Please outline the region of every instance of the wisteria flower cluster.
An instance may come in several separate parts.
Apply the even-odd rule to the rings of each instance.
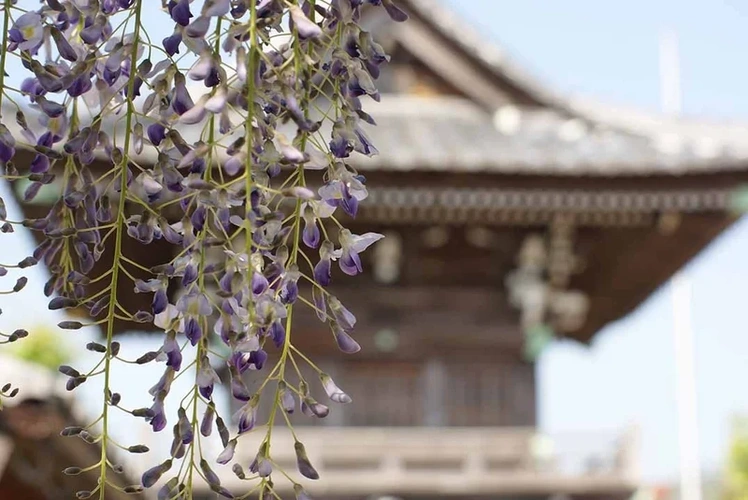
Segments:
[[[20,222],[45,236],[39,246],[17,268],[43,262],[53,275],[44,288],[51,309],[85,309],[91,321],[67,320],[59,323],[61,329],[101,328],[104,340],[86,346],[102,358],[90,371],[61,366],[70,391],[98,375],[104,383],[101,415],[89,426],[65,428],[62,435],[77,436],[101,447],[100,462],[68,468],[68,475],[97,469],[100,479],[77,498],[104,498],[117,468],[111,457],[116,447],[135,454],[149,451],[144,445],[119,445],[110,436],[110,413],[114,407],[146,420],[156,433],[172,428],[171,458],[150,468],[137,484],[119,489],[131,493],[159,484],[158,498],[192,498],[194,484],[204,480],[215,493],[225,498],[274,498],[271,431],[277,420],[291,426],[288,415],[298,409],[311,418],[324,418],[330,410],[312,394],[323,390],[333,403],[349,403],[352,399],[292,343],[294,307],[311,307],[331,331],[331,346],[355,354],[360,348],[353,335],[356,318],[329,289],[334,264],[351,277],[363,272],[361,253],[383,236],[374,233],[354,234],[340,223],[340,213],[353,218],[367,195],[366,180],[349,165],[350,155],[378,153],[361,126],[375,121],[361,107],[366,98],[380,99],[374,83],[389,56],[359,24],[363,9],[382,7],[394,21],[406,21],[407,15],[390,0],[161,0],[67,0],[24,2],[3,0],[3,48],[0,58],[0,159],[6,180],[29,182],[22,198],[28,202],[57,182],[62,190],[46,217]],[[113,365],[120,363],[163,363],[163,374],[151,389],[152,406],[128,409],[110,379]],[[163,339],[162,347],[135,360],[122,359],[114,323],[155,324]],[[235,475],[248,481],[246,491],[228,491],[213,469],[231,463],[237,443],[249,432],[265,432],[254,462],[232,464]],[[143,245],[170,244],[173,259],[151,268],[127,257],[122,250],[128,239]],[[213,401],[216,386],[223,386],[241,406],[235,416],[220,416]],[[162,40],[152,40],[143,26],[146,11],[173,27]],[[18,58],[28,73],[17,90],[4,83],[9,58]],[[118,295],[123,289],[150,296],[150,310],[128,310]],[[301,441],[294,439],[299,473],[310,480],[319,478]],[[216,430],[225,448],[217,457],[204,456],[199,442]],[[174,379],[194,367],[194,385],[188,394],[171,394]],[[258,411],[260,400],[270,401],[269,420],[261,423]],[[107,250],[112,253],[111,267],[102,273],[95,270]],[[308,365],[318,374],[318,380],[303,379],[300,365]],[[2,232],[14,230],[0,203]],[[164,402],[181,400],[177,413],[167,414]],[[294,480],[297,499],[309,498],[302,485]],[[223,362],[230,377],[222,381],[215,368]],[[1,338],[12,342],[27,334],[21,330]],[[27,283],[22,277],[11,290],[18,291]]]

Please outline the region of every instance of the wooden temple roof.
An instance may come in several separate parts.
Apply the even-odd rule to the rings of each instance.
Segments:
[[[479,251],[492,272],[466,276],[413,274],[401,284],[409,286],[452,286],[465,289],[503,290],[502,278],[514,268],[523,237],[534,232],[553,233],[559,220],[572,226],[573,244],[583,263],[566,280],[568,287],[585,292],[590,301],[586,322],[561,334],[588,343],[599,329],[632,311],[736,219],[730,210],[734,189],[748,180],[748,125],[712,123],[617,109],[585,100],[568,99],[536,81],[503,52],[434,0],[401,0],[402,6],[412,14],[407,23],[392,23],[377,13],[363,19],[393,58],[381,75],[382,102],[365,104],[378,126],[365,128],[380,153],[372,158],[354,157],[350,163],[367,176],[370,196],[362,205],[355,229],[419,233],[433,227],[454,226],[466,231],[476,227],[487,227],[501,243]],[[169,259],[166,247],[144,247],[125,239],[125,253],[149,267]],[[428,258],[468,264],[469,258],[458,246]],[[423,255],[424,249],[413,242],[404,255],[416,263]],[[125,300],[135,307],[148,307],[150,297],[132,295]],[[179,130],[188,142],[197,140],[199,132],[194,127]],[[143,164],[156,160],[148,146],[138,160]],[[44,207],[25,205],[27,215],[42,216]],[[100,266],[106,270],[107,251]],[[121,293],[131,293],[129,284]]]
[[[522,108],[509,105],[489,113],[463,98],[447,96],[430,97],[383,95],[381,103],[372,103],[367,110],[376,118],[377,126],[365,125],[365,130],[381,153],[372,157],[356,157],[352,163],[360,170],[395,171],[421,171],[559,176],[601,176],[684,175],[745,169],[748,158],[748,127],[737,137],[724,137],[721,129],[689,136],[658,131],[637,133],[602,122],[566,117],[551,109]]]

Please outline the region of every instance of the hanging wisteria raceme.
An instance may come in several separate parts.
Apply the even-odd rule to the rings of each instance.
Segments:
[[[380,99],[374,83],[388,57],[375,39],[358,24],[364,9],[383,8],[395,22],[408,18],[392,0],[113,0],[51,0],[22,2],[3,0],[4,49],[0,58],[0,158],[6,180],[26,183],[24,202],[59,184],[59,195],[44,218],[8,222],[4,204],[0,202],[3,233],[20,223],[44,236],[31,256],[15,266],[23,268],[43,261],[53,276],[43,288],[51,309],[84,309],[91,320],[71,319],[59,323],[61,329],[101,328],[103,340],[86,346],[102,358],[90,371],[61,366],[69,391],[97,376],[103,380],[102,413],[89,426],[65,428],[62,435],[78,436],[100,447],[101,457],[97,464],[71,464],[68,474],[97,470],[101,479],[77,497],[103,499],[112,487],[134,493],[159,484],[158,498],[189,498],[200,481],[225,498],[279,498],[273,489],[272,428],[277,424],[291,426],[288,415],[298,409],[310,418],[324,418],[331,410],[322,402],[324,394],[333,403],[350,403],[352,399],[293,344],[294,308],[311,308],[330,328],[330,346],[350,355],[361,349],[355,339],[356,317],[329,290],[334,265],[351,277],[364,271],[360,254],[383,236],[374,233],[354,234],[340,223],[339,214],[354,218],[367,193],[365,179],[348,164],[351,154],[374,155],[377,151],[360,125],[375,122],[362,108],[366,99]],[[119,487],[111,476],[122,468],[112,462],[115,449],[144,454],[145,445],[117,443],[112,439],[110,413],[115,408],[145,420],[172,445],[169,459],[152,464],[136,486]],[[151,407],[128,408],[110,376],[114,365],[121,363],[162,363],[163,373],[150,390]],[[151,322],[164,340],[162,347],[135,360],[122,359],[115,336],[118,323],[129,322],[132,330]],[[128,257],[123,249],[133,241],[141,245],[171,245],[173,258],[152,268]],[[233,463],[236,445],[249,434],[264,436],[252,463]],[[301,441],[293,433],[299,475],[312,480],[319,477]],[[238,402],[236,415],[219,415],[213,399],[220,385]],[[235,475],[247,481],[244,491],[228,491],[215,471],[230,464]],[[150,310],[130,310],[120,297],[123,290],[149,296]],[[27,73],[16,90],[6,82],[11,59],[19,60]],[[224,449],[216,456],[205,456],[200,442],[217,430]],[[194,385],[187,394],[173,394],[172,381],[194,368]],[[144,27],[145,17],[158,15],[169,33],[154,40]],[[302,484],[293,479],[296,498],[309,498]],[[9,343],[27,335],[20,329],[0,340]],[[265,422],[260,420],[260,402],[272,408]],[[165,411],[170,400],[179,403],[175,415]],[[23,277],[7,293],[20,290],[27,283]],[[15,396],[16,389],[4,387],[0,396]],[[306,368],[317,374],[311,381],[301,376]],[[217,372],[222,363],[229,377],[222,381]],[[295,471],[281,471],[288,478],[297,477]]]

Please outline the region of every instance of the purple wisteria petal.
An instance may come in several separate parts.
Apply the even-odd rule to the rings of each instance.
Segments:
[[[298,34],[301,39],[317,38],[322,35],[322,29],[308,18],[304,13],[301,8],[295,5],[291,5],[289,8],[291,19]]]
[[[197,378],[197,384],[201,395],[206,399],[210,399],[212,395],[214,386],[216,383],[220,383],[220,379],[215,371],[212,367],[207,357],[203,357],[199,364]]]
[[[163,39],[162,44],[165,51],[169,56],[173,56],[179,52],[179,48],[182,41],[182,36],[181,32],[175,31],[173,34]]]
[[[166,365],[170,367],[175,371],[179,371],[181,367],[182,360],[182,356],[181,351],[178,344],[173,336],[167,338],[161,350],[167,356],[167,360]]]
[[[13,158],[15,154],[15,147],[16,143],[15,139],[8,129],[4,125],[0,124],[0,164],[5,164]]]
[[[187,26],[185,30],[185,34],[188,38],[188,40],[195,39],[201,39],[205,37],[210,26],[210,18],[202,16],[200,16]]]
[[[181,26],[187,26],[193,16],[190,10],[189,0],[176,0],[178,1],[171,0],[169,3],[169,13],[174,21]]]
[[[333,317],[339,326],[346,332],[351,332],[356,324],[356,318],[336,297],[330,296],[328,299],[328,305]]]
[[[172,103],[172,107],[177,115],[182,115],[194,107],[194,103],[187,89],[184,81],[184,77],[179,78],[175,78],[174,97]]]
[[[41,16],[37,13],[33,12],[29,12],[18,17],[8,33],[9,39],[21,50],[32,50],[42,44],[44,29]]]
[[[230,0],[206,0],[202,12],[202,16],[210,17],[223,16],[227,15],[229,13],[231,6]]]
[[[336,385],[332,378],[328,375],[322,372],[319,376],[323,387],[329,398],[334,402],[347,404],[352,402],[352,399]]]
[[[255,397],[247,401],[236,413],[234,417],[238,422],[238,433],[241,434],[245,433],[251,430],[255,427],[257,419],[257,407],[258,399]]]
[[[360,351],[361,349],[360,345],[346,332],[335,323],[334,323],[332,327],[337,345],[342,352],[349,354],[354,354]]]

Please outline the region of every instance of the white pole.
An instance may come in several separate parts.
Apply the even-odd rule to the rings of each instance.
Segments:
[[[662,110],[664,113],[675,116],[679,115],[681,111],[680,67],[678,41],[677,34],[671,30],[664,30],[660,37],[660,94]]]
[[[691,283],[683,273],[678,273],[672,281],[674,324],[674,332],[677,379],[677,391],[679,430],[680,472],[680,500],[701,500],[702,494],[701,476],[698,441],[698,419],[697,396],[693,340],[690,317],[691,309]]]
[[[672,292],[674,323],[674,339],[676,370],[680,472],[680,500],[702,500],[702,490],[698,438],[698,412],[696,378],[693,341],[693,332],[691,326],[691,282],[682,270],[672,280]],[[677,35],[671,31],[667,31],[662,34],[660,45],[660,68],[662,108],[664,112],[673,115],[679,115],[681,106],[680,71]]]

